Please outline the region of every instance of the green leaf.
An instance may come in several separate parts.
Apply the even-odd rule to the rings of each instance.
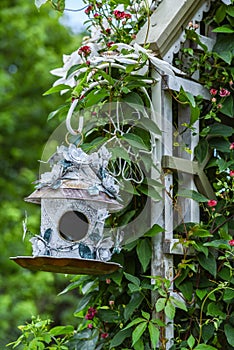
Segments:
[[[176,307],[181,309],[185,311],[188,311],[184,301],[179,300],[174,297],[170,297],[170,299],[173,305],[176,306]]]
[[[135,285],[139,287],[140,285],[140,279],[132,275],[125,272],[124,273],[125,277],[131,282]]]
[[[130,291],[130,293],[132,293],[140,291],[142,289],[140,287],[135,285],[135,284],[130,283],[129,282],[128,287]]]
[[[85,307],[89,304],[91,299],[93,295],[93,293],[89,293],[79,300],[78,305],[76,309],[74,314],[76,315],[78,313],[82,310],[86,308]]]
[[[151,260],[152,252],[152,246],[150,240],[146,238],[144,238],[139,240],[137,246],[137,250],[136,248],[138,258],[142,266],[143,270],[143,272],[146,272],[148,266]]]
[[[210,316],[217,317],[218,317],[224,320],[225,318],[226,320],[226,314],[221,309],[221,305],[219,303],[215,302],[210,302],[207,307],[207,311],[206,314]]]
[[[217,348],[215,348],[212,346],[204,344],[200,344],[196,346],[193,350],[217,350]]]
[[[136,105],[144,106],[144,103],[142,99],[138,93],[134,92],[131,92],[129,93],[122,98],[123,101],[131,105],[131,106],[133,105],[137,106]]]
[[[161,225],[155,224],[143,235],[146,237],[154,237],[158,234],[162,232],[165,232],[165,229],[160,226]]]
[[[209,324],[204,324],[202,328],[202,338],[206,344],[214,335],[215,329],[215,327],[213,323],[212,323],[207,323]]]
[[[222,152],[229,153],[230,151],[230,143],[226,140],[222,138],[213,138],[209,140],[209,143],[210,147],[211,147],[217,150]]]
[[[162,133],[158,126],[157,125],[154,121],[146,117],[142,117],[138,120],[136,120],[136,124],[138,124],[138,123],[142,125],[143,125],[146,130],[151,132],[157,135],[161,135]]]
[[[122,344],[125,339],[131,336],[132,332],[132,330],[130,329],[124,329],[115,334],[110,343],[110,349],[118,346]]]
[[[153,199],[154,201],[158,201],[162,200],[162,198],[158,191],[155,189],[153,187],[142,184],[143,185],[137,186],[137,188],[139,191]]]
[[[213,236],[210,232],[210,231],[203,229],[198,226],[194,226],[191,230],[192,234],[192,236],[199,237],[213,237]]]
[[[219,240],[212,240],[214,241],[204,243],[204,246],[208,246],[213,247],[219,249],[225,249],[229,250],[231,249],[229,245],[227,240],[221,239]]]
[[[200,264],[200,265],[212,275],[215,277],[216,277],[217,269],[217,265],[215,257],[210,253],[208,257],[207,257],[202,254],[198,254],[198,256],[197,257]]]
[[[229,288],[227,289],[225,289],[223,296],[223,300],[226,302],[228,302],[233,299],[234,299],[234,290]]]
[[[148,320],[150,319],[150,314],[149,313],[142,310],[141,312],[143,317]]]
[[[134,345],[140,338],[146,329],[147,327],[148,322],[144,321],[145,322],[140,323],[133,332],[132,335],[132,346],[134,346]]]
[[[125,330],[130,328],[135,325],[140,323],[145,322],[145,319],[140,317],[139,319],[139,317],[135,319],[128,324],[124,329]]]
[[[233,34],[221,34],[221,33],[217,35],[217,39],[213,49],[213,51],[217,53],[220,58],[224,60],[227,64],[231,64],[232,58],[234,54],[233,39]]]
[[[49,331],[50,334],[54,336],[60,335],[64,335],[73,333],[74,331],[74,327],[70,325],[71,326],[67,325],[69,326],[57,326],[53,328]]]
[[[118,312],[110,309],[103,309],[99,308],[98,313],[97,315],[100,320],[104,322],[116,322],[120,320],[120,316]]]
[[[166,316],[170,319],[174,319],[175,315],[176,308],[175,307],[172,303],[170,299],[169,298],[166,304],[165,309],[164,308]]]
[[[137,135],[131,133],[127,133],[122,136],[122,139],[129,143],[131,146],[139,149],[148,150],[148,148],[145,144],[143,140]]]
[[[183,190],[181,190],[178,194],[179,198],[180,197],[190,198],[198,202],[207,202],[208,200],[208,198],[207,198],[201,194],[195,191],[196,190],[191,190],[185,189]]]
[[[107,89],[103,88],[101,89],[96,89],[92,91],[88,94],[84,97],[86,97],[86,101],[85,106],[87,108],[94,105],[100,103],[98,102],[102,102],[105,97],[109,96],[109,91]]]
[[[71,90],[71,87],[68,85],[62,84],[58,84],[60,85],[57,85],[53,87],[46,91],[43,95],[44,96],[55,93],[65,90]]]
[[[232,118],[234,117],[234,101],[233,96],[230,96],[226,98],[222,106],[221,111],[224,114]]]
[[[112,157],[110,158],[114,159],[119,158],[126,160],[129,164],[131,161],[131,160],[129,156],[129,154],[126,150],[125,148],[121,147],[116,146],[118,147],[113,147],[111,150]]]
[[[126,306],[124,310],[124,317],[126,321],[130,318],[134,311],[139,307],[142,302],[144,298],[145,297],[141,294],[137,292],[131,295],[131,298],[129,302]]]
[[[69,108],[68,104],[67,104],[60,106],[57,110],[53,111],[48,115],[47,119],[48,121],[55,117],[58,114],[62,114],[64,112],[65,114],[65,112],[67,113]]]
[[[224,325],[224,330],[227,340],[230,345],[234,347],[234,327],[233,327],[229,324],[228,323]]]
[[[156,303],[155,308],[156,306],[156,311],[158,312],[162,311],[165,307],[165,306],[167,299],[165,298],[159,298]]]
[[[187,342],[190,348],[192,349],[194,347],[195,343],[195,339],[192,334],[191,334],[188,339]]]
[[[178,288],[182,293],[185,298],[189,301],[191,301],[193,296],[193,286],[192,282],[188,281],[185,282],[180,284],[179,284]]]
[[[221,23],[224,19],[226,15],[226,7],[223,3],[217,10],[215,14],[215,17],[214,18],[217,23]]]
[[[216,136],[220,137],[221,136],[228,137],[232,136],[233,132],[233,128],[229,126],[222,124],[214,124],[209,127],[209,135],[210,135],[214,137]]]
[[[153,348],[153,350],[155,350],[159,340],[160,332],[158,328],[151,322],[149,322],[148,327],[149,332],[150,336],[150,340]]]
[[[229,25],[223,25],[223,26],[213,29],[212,32],[219,33],[234,33],[234,29]]]
[[[195,155],[196,158],[199,163],[202,163],[206,158],[208,154],[209,149],[209,145],[207,141],[207,140],[202,139],[197,146],[196,146],[194,151]]]
[[[192,125],[199,119],[200,113],[200,108],[196,105],[195,107],[191,107],[190,123],[190,125]]]
[[[201,243],[202,242],[197,242],[193,241],[192,244],[192,246],[196,251],[201,252],[207,257],[208,257],[209,251],[207,247],[205,247],[203,242]]]
[[[134,350],[143,350],[145,349],[143,340],[142,339],[141,337],[134,345],[134,347],[133,345]],[[123,349],[126,350],[131,350],[129,349]]]

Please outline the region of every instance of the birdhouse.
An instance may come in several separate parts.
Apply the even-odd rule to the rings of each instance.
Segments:
[[[123,207],[118,199],[118,186],[115,178],[109,174],[106,168],[110,155],[106,148],[102,148],[97,152],[89,155],[71,143],[69,147],[63,146],[58,147],[56,152],[48,161],[52,170],[43,174],[37,183],[36,190],[25,201],[41,205],[41,225],[40,234],[30,239],[33,251],[33,257],[17,257],[12,259],[22,266],[34,270],[42,270],[55,272],[87,274],[111,273],[120,267],[119,264],[108,262],[111,258],[115,243],[112,236],[104,237],[103,233],[105,221],[110,212],[119,210]]]

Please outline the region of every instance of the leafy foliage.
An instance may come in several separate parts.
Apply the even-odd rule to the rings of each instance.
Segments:
[[[128,349],[142,350],[155,349],[165,350],[167,340],[164,335],[164,330],[173,319],[175,326],[175,335],[174,344],[170,350],[212,350],[233,348],[234,314],[233,306],[234,294],[233,262],[234,252],[234,213],[233,208],[234,180],[233,101],[233,50],[231,46],[231,36],[233,32],[233,4],[226,5],[221,1],[212,2],[211,9],[206,22],[215,27],[213,32],[218,34],[216,43],[211,51],[203,42],[201,35],[196,32],[197,26],[191,23],[186,31],[187,42],[175,61],[190,79],[199,70],[199,82],[209,89],[211,98],[207,103],[200,97],[196,98],[181,88],[176,100],[183,104],[189,105],[191,109],[191,120],[184,126],[195,132],[194,123],[200,121],[200,140],[194,152],[196,160],[199,164],[205,165],[205,171],[215,192],[215,198],[207,198],[198,192],[185,190],[175,193],[172,199],[175,207],[178,207],[178,197],[185,197],[196,201],[200,204],[201,219],[199,223],[184,223],[176,228],[175,235],[177,242],[183,249],[183,255],[175,258],[175,279],[171,281],[160,276],[151,276],[150,264],[153,248],[151,239],[165,231],[162,227],[155,225],[139,238],[124,245],[121,253],[113,255],[113,260],[121,264],[124,268],[110,275],[104,276],[75,276],[61,294],[77,291],[79,298],[74,314],[78,326],[73,333],[73,328],[44,329],[45,321],[36,326],[40,331],[40,337],[34,334],[32,338],[27,338],[35,325],[34,321],[21,329],[23,334],[12,345],[16,347],[21,346],[25,341],[43,349]],[[113,162],[119,158],[132,168],[129,152],[139,155],[141,151],[149,152],[152,148],[150,134],[137,125],[130,127],[130,133],[125,130],[131,125],[128,118],[122,130],[115,131],[111,112],[104,115],[107,119],[105,124],[100,124],[100,108],[108,102],[125,102],[132,109],[135,100],[139,106],[150,106],[151,101],[147,90],[155,83],[150,77],[149,65],[153,64],[172,74],[171,67],[156,60],[147,50],[129,45],[134,31],[142,25],[150,12],[146,5],[138,18],[133,6],[134,18],[128,11],[131,1],[116,1],[90,1],[85,11],[89,17],[88,23],[93,23],[96,28],[102,28],[97,40],[100,45],[98,50],[93,46],[84,45],[79,48],[75,64],[59,70],[61,78],[46,94],[51,94],[63,91],[66,97],[65,105],[68,109],[71,102],[77,100],[77,110],[82,111],[89,107],[93,116],[86,115],[88,124],[84,137],[83,149],[90,151],[99,145],[106,144],[114,133]],[[134,193],[134,201],[124,211],[108,219],[107,225],[112,228],[118,223],[126,224],[137,215],[137,210],[141,210],[142,198],[149,196],[156,200],[160,199],[159,192],[150,191],[151,186],[158,188],[161,184],[144,180],[128,192]],[[156,124],[152,124],[149,118],[144,120],[150,132],[161,135]],[[59,12],[64,10],[64,1],[49,1]],[[49,119],[60,113],[62,106],[50,114]],[[115,10],[119,3],[123,5],[124,11]],[[120,141],[124,140],[130,148],[121,146]],[[113,58],[108,60],[105,56],[107,50]],[[141,160],[147,170],[147,164],[143,156]],[[104,26],[103,17],[107,21],[108,27]],[[110,20],[110,16],[115,16],[115,21]],[[94,57],[100,60],[96,65]],[[173,281],[175,292],[171,289]],[[56,343],[58,335],[60,343]]]

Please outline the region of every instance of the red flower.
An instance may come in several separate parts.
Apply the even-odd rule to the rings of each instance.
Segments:
[[[91,5],[90,5],[85,9],[84,13],[85,12],[88,16],[93,9],[93,6]]]
[[[94,18],[99,18],[100,16],[100,14],[96,13],[94,14]]]
[[[130,19],[132,17],[131,14],[125,13],[125,19]]]
[[[91,48],[89,46],[85,45],[85,46],[80,47],[78,51],[78,54],[81,55],[83,54],[85,57],[89,55],[91,52]]]
[[[102,333],[101,336],[101,338],[105,339],[106,338],[110,335],[107,333]]]
[[[228,242],[230,246],[234,246],[234,239],[233,239]]]
[[[211,88],[210,90],[210,94],[213,96],[215,96],[217,94],[218,90],[217,89]]]
[[[97,310],[95,308],[91,307],[88,309],[87,315],[86,313],[85,318],[87,320],[93,320],[93,319],[97,313]]]
[[[111,41],[107,43],[107,47],[110,48],[114,43],[115,42]]]
[[[231,149],[229,150],[234,150],[234,142],[232,143],[231,143],[229,148]]]
[[[217,201],[215,200],[208,200],[207,205],[210,207],[215,207],[217,205]]]
[[[233,177],[234,177],[234,170],[231,170],[230,172],[230,176]]]
[[[220,97],[225,97],[230,95],[230,91],[229,91],[226,89],[222,88],[222,90],[221,88],[219,93]]]
[[[112,34],[111,33],[111,29],[110,28],[106,28],[108,29],[105,29],[105,33],[108,35]]]
[[[116,10],[114,11],[113,12],[113,13],[115,17],[117,20],[126,19],[130,19],[132,17],[131,14],[126,13],[123,11]]]

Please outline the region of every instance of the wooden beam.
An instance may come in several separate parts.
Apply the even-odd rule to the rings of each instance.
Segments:
[[[162,168],[165,169],[169,169],[174,171],[178,171],[194,175],[195,176],[194,181],[199,192],[205,196],[210,199],[216,199],[216,197],[212,187],[206,175],[203,170],[203,166],[201,166],[198,162],[184,159],[176,157],[170,156],[164,155],[166,156],[162,156]]]
[[[164,241],[163,248],[163,252],[166,254],[184,255],[185,253],[188,255],[195,255],[195,250],[190,247],[191,248],[187,248],[184,246],[179,241],[179,239],[174,239],[168,240],[168,239]]]
[[[175,42],[179,37],[190,21],[199,9],[207,0],[165,0],[156,8],[155,12],[151,15],[150,19],[137,34],[136,40],[138,44],[144,44],[145,42],[150,44],[150,48],[156,52],[158,56],[162,58],[168,51]]]
[[[211,96],[208,90],[200,84],[191,80],[190,80],[176,76],[176,77],[171,76],[167,75],[164,75],[163,84],[163,89],[168,89],[179,92],[181,87],[183,87],[184,91],[188,92],[195,96],[201,95],[205,100],[210,100]]]

